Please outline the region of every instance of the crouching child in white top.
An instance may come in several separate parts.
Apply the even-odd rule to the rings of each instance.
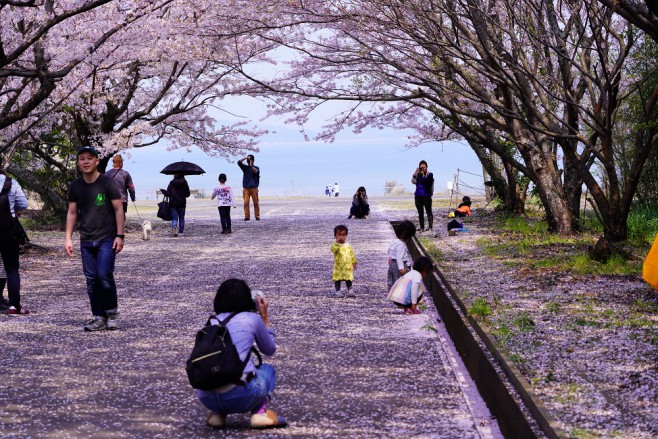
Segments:
[[[404,310],[405,314],[419,314],[422,312],[416,308],[422,298],[423,294],[426,290],[423,281],[432,272],[433,264],[429,258],[421,256],[414,261],[413,269],[397,280],[391,288],[387,298],[395,303],[396,305]]]
[[[410,221],[407,220],[402,222],[395,227],[396,239],[390,245],[388,251],[388,266],[387,287],[389,291],[395,282],[402,276],[409,272],[411,259],[407,247],[409,241],[416,234],[416,226]]]

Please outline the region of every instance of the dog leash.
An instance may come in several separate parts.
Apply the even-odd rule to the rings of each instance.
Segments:
[[[134,201],[133,200],[133,205],[135,208],[137,214],[140,221],[144,221],[143,220],[140,215],[138,211],[137,207]]]

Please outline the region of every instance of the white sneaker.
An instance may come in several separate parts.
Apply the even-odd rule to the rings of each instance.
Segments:
[[[351,298],[355,298],[356,296],[356,295],[353,290],[354,289],[348,289],[347,292],[346,297]]]
[[[344,298],[345,296],[345,292],[344,294],[341,290],[335,292],[335,297],[338,298]]]

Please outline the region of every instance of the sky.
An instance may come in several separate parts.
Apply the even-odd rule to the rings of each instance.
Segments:
[[[236,109],[232,114],[239,113],[241,108],[248,109],[249,119],[260,127],[272,131],[260,140],[260,151],[255,153],[255,164],[261,168],[260,196],[323,196],[325,186],[339,183],[341,196],[351,196],[359,186],[364,186],[370,196],[383,195],[385,182],[394,180],[413,193],[411,177],[420,160],[426,160],[435,177],[435,193],[447,193],[447,182],[452,182],[458,169],[481,176],[481,166],[472,150],[465,144],[452,141],[431,143],[407,149],[409,132],[391,129],[383,130],[367,130],[357,135],[349,131],[341,132],[333,143],[305,141],[298,128],[276,120],[260,121],[265,109],[255,109],[253,102],[237,100],[232,104]],[[184,150],[167,151],[164,144],[124,151],[124,169],[132,175],[138,199],[154,199],[157,188],[165,188],[172,177],[158,173],[168,164],[180,160],[195,162],[207,172],[203,175],[186,177],[191,188],[211,193],[220,172],[227,174],[229,184],[240,192],[243,174],[235,162],[242,157],[230,159],[211,157],[194,147],[191,153]],[[482,177],[460,172],[461,190],[469,194],[482,193]],[[313,133],[335,108],[321,111],[306,127],[307,132]],[[216,114],[218,120],[231,121],[232,115]],[[469,191],[466,185],[476,188]]]

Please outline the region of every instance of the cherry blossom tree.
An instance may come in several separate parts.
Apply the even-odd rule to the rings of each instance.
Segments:
[[[272,114],[292,114],[291,120],[302,125],[319,105],[332,99],[353,102],[349,109],[336,116],[319,137],[328,138],[348,125],[359,131],[368,126],[393,126],[416,129],[418,141],[461,137],[473,145],[481,145],[498,154],[507,164],[526,175],[534,183],[552,228],[563,235],[572,234],[578,213],[582,182],[586,184],[604,224],[605,235],[614,241],[626,238],[625,223],[648,148],[655,143],[655,128],[649,127],[627,180],[619,181],[611,143],[618,106],[638,78],[629,77],[626,60],[640,34],[624,20],[602,6],[581,1],[556,4],[529,0],[519,2],[470,0],[412,1],[381,0],[289,3],[289,31],[280,26],[264,35],[292,50],[289,72],[268,80],[245,73],[272,97]],[[647,121],[655,120],[655,102],[649,99],[646,113]],[[600,170],[608,187],[601,186]],[[513,154],[506,147],[509,143],[516,148]]]
[[[34,173],[24,172],[26,167],[43,171],[41,177],[51,179],[54,172],[65,172],[65,181],[70,181],[74,172],[73,158],[76,149],[83,144],[93,145],[103,154],[103,168],[112,155],[127,148],[148,146],[165,140],[171,149],[197,147],[211,155],[231,156],[256,148],[256,138],[266,132],[244,121],[219,125],[209,112],[232,111],[221,108],[221,100],[233,94],[240,94],[245,81],[235,73],[235,59],[238,55],[243,66],[271,47],[271,43],[248,42],[248,36],[236,23],[231,32],[223,31],[219,39],[215,24],[212,42],[208,37],[212,22],[227,11],[235,11],[235,4],[213,2],[192,4],[184,1],[169,1],[153,8],[133,26],[125,26],[113,34],[112,38],[60,81],[57,87],[42,104],[34,109],[32,115],[4,130],[8,145],[19,150],[21,157],[10,170],[22,178],[28,188],[39,192],[48,202],[48,206],[63,207],[65,190],[58,189],[59,197]],[[53,155],[53,139],[58,154]],[[104,20],[103,16],[84,19]]]

